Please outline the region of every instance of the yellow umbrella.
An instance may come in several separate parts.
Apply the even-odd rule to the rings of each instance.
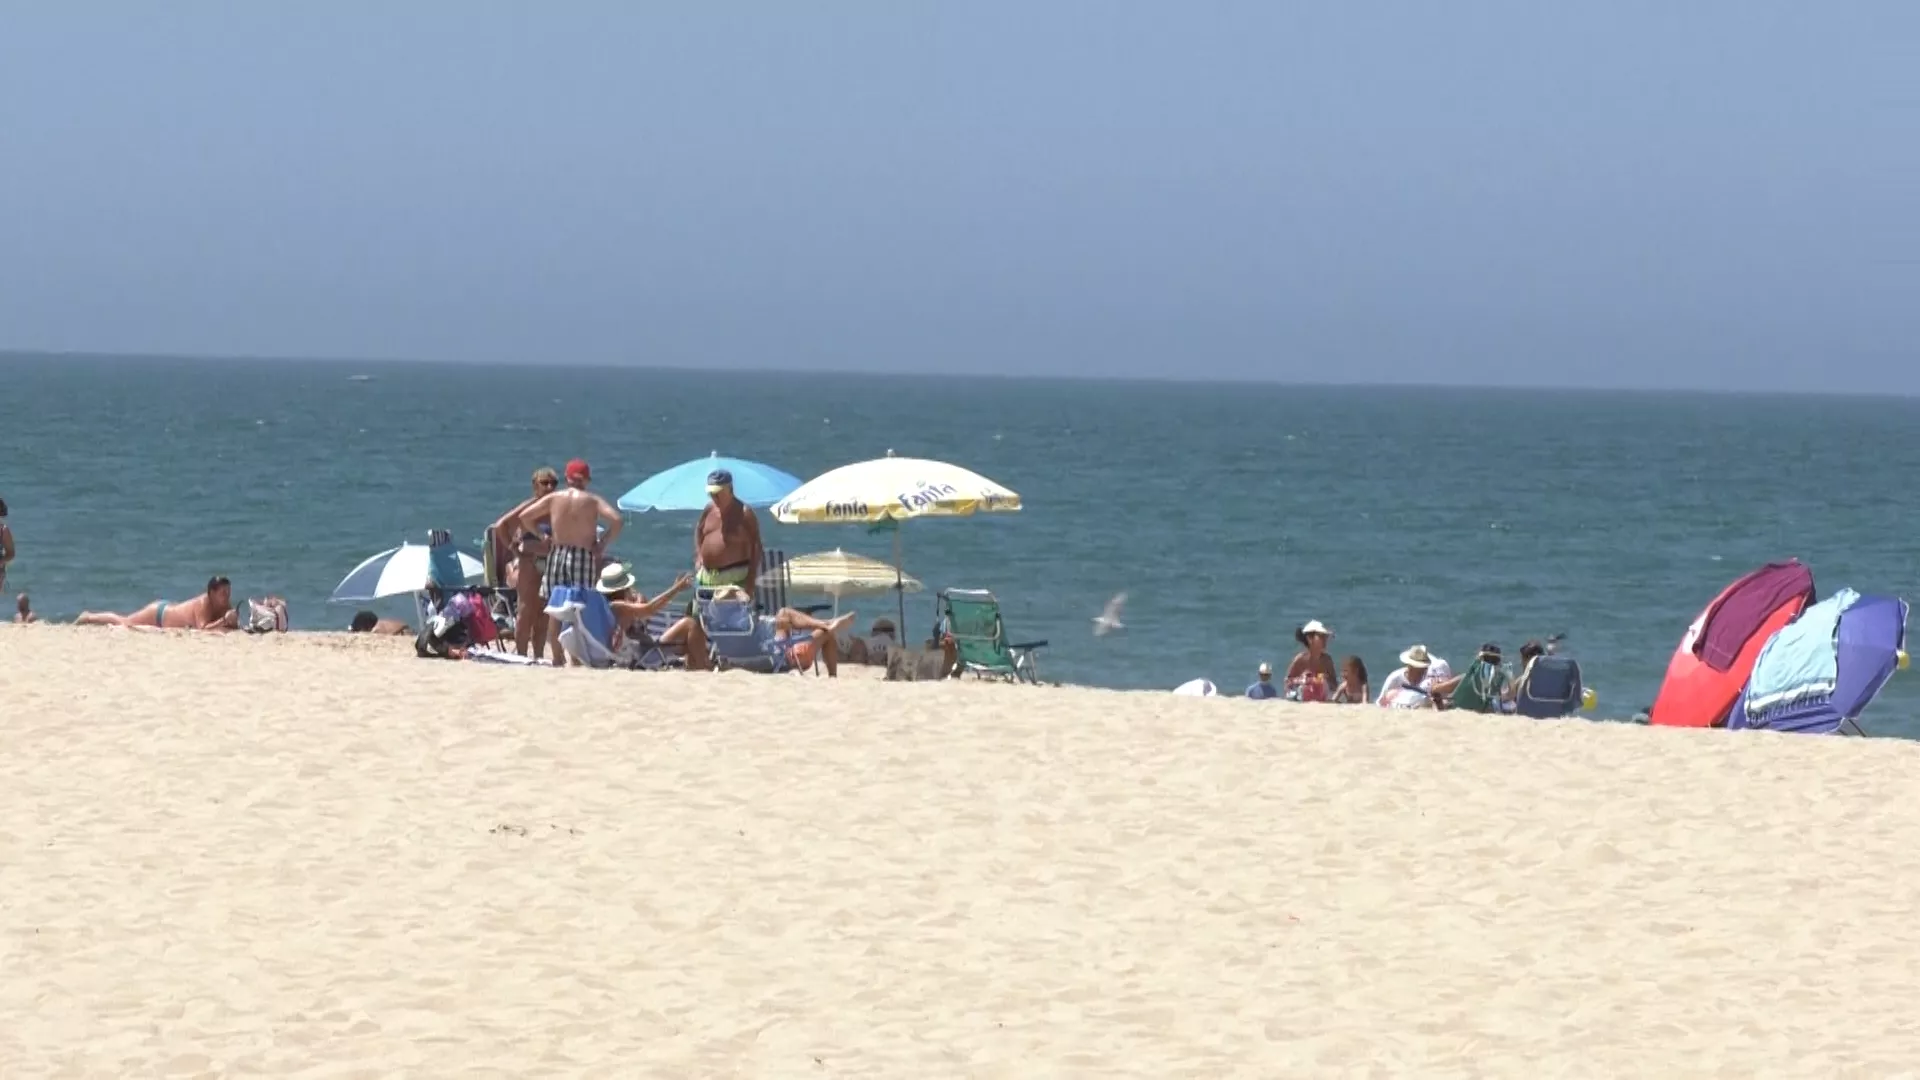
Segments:
[[[889,450],[885,457],[843,466],[821,475],[803,484],[771,508],[776,519],[784,523],[854,524],[887,522],[895,526],[894,551],[897,580],[904,585],[905,577],[901,571],[901,538],[897,526],[903,520],[921,517],[960,517],[985,512],[1016,512],[1022,508],[1019,494],[960,466],[931,460],[897,457]],[[899,599],[902,631],[905,625],[903,587]]]

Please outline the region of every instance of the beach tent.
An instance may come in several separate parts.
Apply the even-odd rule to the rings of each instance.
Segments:
[[[1794,558],[1760,567],[1726,586],[1688,627],[1672,657],[1665,679],[1650,711],[1649,724],[1661,726],[1698,727],[1724,726],[1767,640],[1801,613],[1815,599],[1812,571]]]
[[[1898,669],[1909,665],[1903,642],[1909,604],[1894,596],[1862,596],[1847,588],[1806,610],[1797,620],[1772,636],[1758,656],[1750,679],[1728,720],[1728,727],[1818,734],[1861,733],[1856,720]]]

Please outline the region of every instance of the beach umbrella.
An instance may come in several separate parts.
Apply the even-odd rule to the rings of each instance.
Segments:
[[[750,507],[766,507],[784,498],[801,485],[799,479],[767,464],[718,455],[716,450],[707,457],[687,461],[649,477],[620,497],[616,504],[621,511],[636,513],[651,511],[693,511],[705,509],[709,502],[706,481],[711,471],[724,470],[731,472],[735,497]]]
[[[889,523],[895,526],[894,557],[896,584],[904,585],[905,576],[901,569],[902,541],[897,526],[907,520],[925,517],[963,517],[979,513],[1016,512],[1022,508],[1019,494],[958,465],[922,459],[897,457],[890,449],[885,457],[839,467],[804,483],[773,506],[773,516],[782,523],[868,524]],[[905,626],[903,587],[899,600],[901,625]]]
[[[433,573],[436,548],[425,544],[406,543],[366,559],[348,573],[332,593],[330,600],[336,602],[372,600],[416,593],[424,589]],[[479,560],[455,549],[452,553],[457,560],[458,573],[467,581],[484,577],[484,567]],[[449,576],[443,566],[442,578]]]
[[[834,551],[809,554],[790,559],[785,565],[788,587],[793,590],[820,593],[834,597],[836,616],[842,597],[879,594],[896,590],[919,592],[922,587],[920,582],[879,560],[835,549]]]
[[[1727,727],[1816,734],[1862,733],[1857,719],[1896,672],[1910,665],[1903,639],[1909,604],[1899,597],[1880,595],[1863,596],[1844,588],[1827,600],[1806,609],[1800,619],[1772,636],[1754,666],[1753,675],[1729,716]],[[1764,687],[1772,692],[1760,695],[1755,687]]]

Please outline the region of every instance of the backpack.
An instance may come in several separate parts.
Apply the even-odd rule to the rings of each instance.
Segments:
[[[1489,660],[1477,659],[1453,691],[1450,707],[1455,710],[1482,713],[1492,713],[1498,711],[1500,696],[1507,680],[1501,665]]]

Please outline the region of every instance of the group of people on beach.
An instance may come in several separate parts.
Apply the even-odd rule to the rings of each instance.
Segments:
[[[1532,672],[1535,660],[1549,652],[1549,645],[1531,639],[1519,649],[1521,669],[1517,677],[1507,669],[1499,643],[1482,643],[1469,669],[1457,675],[1445,659],[1432,655],[1424,644],[1414,644],[1399,654],[1399,664],[1385,679],[1377,696],[1372,694],[1365,662],[1357,655],[1347,656],[1337,667],[1327,648],[1335,634],[1319,620],[1310,620],[1294,631],[1300,649],[1290,661],[1280,683],[1274,683],[1272,665],[1263,661],[1245,694],[1246,698],[1353,704],[1372,703],[1384,707],[1406,709],[1450,709],[1486,713],[1510,711]]]
[[[658,635],[649,630],[650,624],[690,587],[712,597],[755,594],[764,554],[758,519],[753,510],[734,495],[732,474],[722,468],[707,475],[708,502],[693,528],[693,568],[649,600],[629,567],[606,556],[623,528],[619,510],[590,488],[592,473],[588,462],[574,458],[560,474],[545,466],[532,472],[532,493],[494,521],[491,536],[510,547],[502,577],[517,599],[513,633],[515,653],[539,661],[550,657],[554,667],[580,663],[580,657],[569,658],[561,641],[561,624],[545,614],[547,603],[557,588],[595,590],[606,596],[617,622],[613,651],[672,653],[693,671],[709,667],[710,655],[702,624],[691,607]],[[828,621],[790,607],[771,613],[777,641],[793,670],[810,670],[818,661],[829,676],[836,676],[841,658],[838,637],[856,616],[850,612]]]

